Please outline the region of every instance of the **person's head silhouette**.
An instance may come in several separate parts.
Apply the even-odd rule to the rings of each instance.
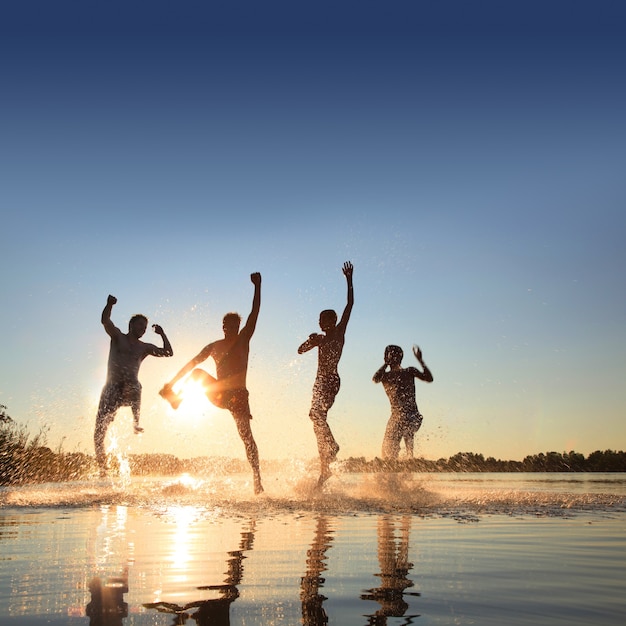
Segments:
[[[319,325],[321,329],[325,332],[332,330],[336,327],[337,321],[337,314],[333,309],[329,309],[321,311],[319,318]]]
[[[225,315],[223,319],[223,331],[226,338],[238,335],[241,321],[241,317],[238,313],[230,312]]]
[[[403,356],[403,352],[402,348],[396,345],[388,345],[385,350],[384,359],[386,364],[390,366],[397,366],[401,363]]]

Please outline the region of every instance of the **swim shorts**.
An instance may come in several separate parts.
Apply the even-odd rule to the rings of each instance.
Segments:
[[[248,417],[248,419],[252,419],[249,404],[249,393],[247,389],[243,388],[235,389],[226,390],[221,393],[221,407],[230,411],[235,418]]]
[[[116,411],[123,406],[129,406],[135,410],[139,410],[141,402],[142,385],[138,382],[123,382],[107,383],[103,388],[100,399],[97,416],[98,421],[106,420],[107,423],[112,422]]]

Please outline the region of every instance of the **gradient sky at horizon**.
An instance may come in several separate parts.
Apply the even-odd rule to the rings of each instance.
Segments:
[[[99,318],[109,292],[119,299],[111,317],[124,330],[131,314],[141,312],[164,327],[176,351],[172,359],[147,359],[142,366],[144,436],[133,437],[126,411],[115,421],[115,433],[127,451],[244,457],[231,416],[207,405],[171,412],[157,394],[159,387],[205,344],[220,337],[222,314],[233,309],[248,315],[253,291],[250,272],[263,273],[262,313],[251,346],[249,377],[254,431],[262,458],[312,458],[317,452],[308,413],[317,354],[296,355],[297,346],[316,328],[319,310],[345,306],[344,260],[354,262],[355,305],[340,366],[342,388],[328,419],[345,456],[378,456],[389,409],[383,388],[370,382],[388,343],[402,345],[405,365],[412,365],[411,345],[419,343],[436,381],[417,385],[418,404],[426,419],[417,437],[417,454],[434,459],[465,450],[513,460],[537,452],[626,448],[625,392],[626,142],[626,10],[617,2],[468,3],[463,2],[320,3],[305,9],[293,3],[231,3],[207,8],[204,3],[110,3],[95,8],[82,2],[26,2],[0,9],[0,72],[3,94],[0,121],[0,208],[2,212],[0,403],[33,433],[46,428],[49,445],[91,452],[95,410],[105,375],[108,341]]]

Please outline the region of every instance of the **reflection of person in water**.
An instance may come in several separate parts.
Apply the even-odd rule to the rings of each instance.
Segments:
[[[246,556],[243,552],[252,551],[256,526],[255,520],[251,520],[248,529],[242,531],[238,550],[229,552],[228,566],[225,579],[223,584],[201,586],[196,589],[201,590],[209,590],[219,592],[219,598],[198,601],[188,603],[182,606],[173,603],[161,602],[143,605],[144,607],[155,609],[160,612],[176,614],[175,624],[185,624],[188,618],[194,619],[199,626],[230,626],[230,606],[239,596],[238,587],[241,583],[244,571],[243,560]],[[198,610],[192,612],[193,608]]]
[[[380,608],[372,615],[368,615],[368,624],[375,626],[385,626],[388,617],[418,617],[415,615],[405,616],[408,605],[404,598],[405,595],[419,596],[419,593],[409,593],[404,591],[415,584],[407,576],[414,564],[408,561],[410,526],[411,520],[410,516],[403,516],[400,521],[399,530],[400,536],[397,542],[395,536],[396,526],[389,516],[380,516],[378,523],[378,558],[381,571],[375,575],[380,577],[381,583],[379,587],[367,590],[367,592],[359,597],[364,600],[372,600],[380,603]]]
[[[158,325],[153,325],[153,330],[163,339],[163,348],[139,340],[146,332],[148,321],[144,315],[135,315],[130,319],[128,333],[124,334],[111,321],[112,307],[118,302],[116,297],[109,295],[101,316],[101,321],[105,330],[111,339],[106,383],[101,394],[96,420],[94,438],[96,459],[100,468],[101,477],[105,475],[107,468],[104,441],[108,427],[113,420],[118,409],[124,406],[130,406],[133,414],[135,434],[144,431],[139,425],[140,416],[141,386],[137,377],[141,363],[147,356],[168,357],[173,356],[173,350],[162,328]]]
[[[338,324],[335,310],[325,310],[320,313],[319,324],[323,334],[313,333],[298,349],[299,355],[316,347],[318,348],[318,366],[313,391],[312,405],[309,413],[316,436],[321,465],[319,484],[323,484],[330,476],[330,464],[335,461],[339,448],[327,422],[327,412],[333,405],[340,386],[340,378],[338,372],[338,365],[344,346],[346,329],[354,303],[353,282],[353,265],[349,262],[345,262],[342,269],[347,281],[347,305]]]
[[[252,309],[243,329],[239,330],[241,319],[238,313],[227,313],[223,319],[224,338],[208,344],[176,374],[172,380],[163,387],[160,393],[176,409],[182,400],[173,390],[174,384],[190,372],[192,378],[201,382],[205,388],[207,398],[215,405],[229,410],[234,418],[239,434],[244,444],[248,461],[253,470],[254,482],[254,492],[258,494],[263,491],[259,466],[258,449],[252,433],[250,422],[252,418],[248,398],[249,394],[246,385],[250,341],[255,329],[260,309],[261,295],[261,273],[252,273],[251,278],[254,288]],[[214,359],[216,370],[216,378],[196,366],[210,357]]]
[[[86,607],[86,614],[90,619],[90,626],[122,626],[123,620],[128,614],[128,606],[123,597],[128,591],[128,570],[124,569],[122,576],[109,578],[104,585],[99,577],[94,577],[89,584],[89,590],[92,598]]]
[[[382,456],[386,459],[397,459],[399,454],[401,439],[405,441],[406,453],[409,458],[413,458],[414,436],[421,426],[422,418],[416,403],[415,392],[415,378],[429,383],[433,381],[432,373],[423,361],[421,350],[418,346],[413,346],[413,353],[422,367],[422,371],[415,367],[402,368],[401,363],[403,356],[403,350],[398,346],[390,345],[385,348],[384,358],[385,362],[376,372],[372,378],[375,383],[382,382],[391,406],[391,414],[385,432],[382,449]]]
[[[302,622],[304,626],[322,626],[328,623],[328,617],[323,607],[323,603],[327,598],[318,592],[325,580],[321,575],[326,569],[326,552],[332,543],[332,530],[330,526],[328,517],[322,515],[317,518],[315,535],[311,547],[307,552],[307,568],[306,573],[301,580]]]

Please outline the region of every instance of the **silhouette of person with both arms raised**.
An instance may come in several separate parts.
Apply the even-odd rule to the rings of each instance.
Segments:
[[[227,313],[223,319],[224,338],[208,344],[192,359],[161,389],[160,394],[176,409],[182,400],[173,390],[173,385],[190,372],[192,379],[200,381],[206,389],[206,396],[215,406],[229,410],[234,418],[239,434],[244,444],[248,461],[253,471],[255,494],[261,493],[263,489],[260,475],[258,449],[252,433],[250,422],[252,418],[249,405],[249,394],[246,385],[250,341],[255,329],[260,309],[261,295],[261,273],[252,273],[251,280],[254,285],[253,307],[244,327],[240,330],[241,317],[236,313]],[[213,357],[216,368],[216,378],[195,366],[209,358]]]
[[[139,425],[141,397],[141,385],[138,379],[138,374],[141,363],[147,356],[168,357],[173,356],[173,350],[165,333],[159,325],[153,325],[153,330],[163,339],[163,348],[140,340],[147,330],[148,320],[143,314],[134,315],[130,320],[128,333],[125,334],[111,322],[112,307],[118,302],[116,297],[109,295],[101,316],[101,321],[105,330],[111,339],[108,363],[107,380],[101,394],[95,425],[94,440],[96,459],[100,469],[100,475],[104,477],[108,468],[104,446],[106,432],[118,409],[125,406],[130,406],[133,414],[135,434],[144,431]]]
[[[338,372],[338,365],[344,346],[346,329],[354,303],[353,282],[353,265],[349,262],[345,262],[342,269],[347,281],[347,305],[338,324],[335,310],[325,310],[320,313],[319,324],[323,334],[315,333],[311,334],[306,341],[299,346],[297,353],[301,354],[318,347],[318,366],[313,391],[312,405],[309,413],[316,437],[321,466],[319,482],[320,487],[330,476],[330,464],[335,461],[339,448],[327,422],[327,412],[333,405],[340,386],[340,378]]]
[[[403,356],[403,351],[399,346],[390,345],[385,348],[384,363],[376,372],[372,378],[375,383],[382,382],[391,406],[391,414],[385,432],[382,449],[382,455],[384,459],[398,459],[401,440],[404,439],[408,458],[413,458],[414,436],[421,426],[422,416],[418,409],[415,397],[415,377],[427,383],[433,382],[433,375],[423,360],[421,351],[418,346],[413,346],[413,352],[422,367],[423,372],[415,367],[402,368],[401,363]]]

